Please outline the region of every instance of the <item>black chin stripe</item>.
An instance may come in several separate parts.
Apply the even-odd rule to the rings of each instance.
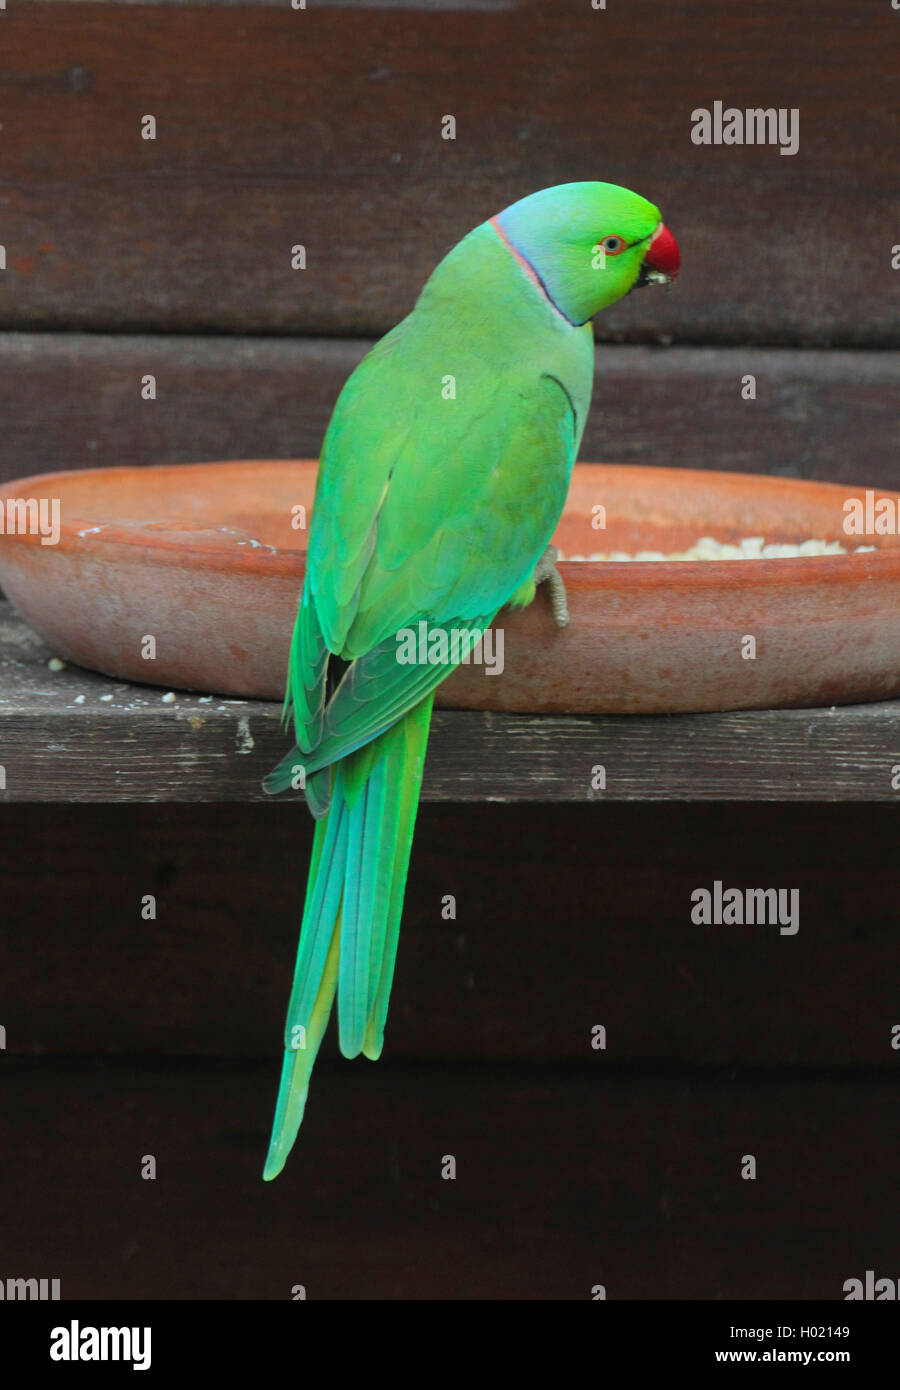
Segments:
[[[527,263],[532,271],[546,298],[553,307],[567,322],[573,326],[582,326],[575,323],[562,309],[550,293],[548,288],[543,279],[532,264],[526,257],[522,256],[523,261]]]
[[[501,242],[526,271],[532,277],[551,306],[560,316],[566,322],[575,327],[581,326],[573,321],[562,309],[550,293],[546,284],[531,262],[511,239],[499,222],[498,217],[493,217],[489,222]]]

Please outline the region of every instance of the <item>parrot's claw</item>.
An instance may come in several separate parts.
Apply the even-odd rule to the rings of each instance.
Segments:
[[[533,574],[535,586],[546,583],[554,620],[557,626],[562,628],[568,625],[569,615],[565,585],[556,567],[559,553],[555,546],[548,545]]]

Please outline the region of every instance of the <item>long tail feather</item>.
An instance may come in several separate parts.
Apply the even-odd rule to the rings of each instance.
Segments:
[[[396,955],[401,914],[433,701],[431,694],[365,747],[344,758],[334,772],[330,809],[317,821],[294,980],[285,1029],[285,1053],[278,1100],[264,1176],[269,1181],[282,1170],[302,1122],[311,1071],[337,993],[340,1050],[350,1058],[362,1052],[373,1060],[380,1056]]]
[[[426,702],[411,714],[418,717],[418,722],[407,730],[408,757],[413,766],[409,775],[398,783],[396,796],[392,806],[392,835],[397,848],[389,884],[387,874],[382,888],[383,898],[380,904],[383,935],[378,943],[377,958],[374,951],[366,1031],[362,1049],[366,1057],[374,1061],[380,1057],[384,1041],[384,1031],[395,965],[408,867],[418,803],[433,697],[429,696]]]

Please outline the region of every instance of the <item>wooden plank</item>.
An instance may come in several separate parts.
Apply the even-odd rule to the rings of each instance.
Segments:
[[[0,481],[35,472],[113,464],[157,464],[208,459],[317,457],[332,407],[343,384],[370,344],[361,340],[13,333],[0,335],[0,416],[5,426]],[[900,398],[900,353],[617,346],[597,348],[594,401],[580,453],[584,458],[778,474],[900,489],[900,466],[896,445]],[[140,382],[146,372],[157,377],[157,400],[141,400]],[[740,384],[747,373],[756,377],[757,399],[743,400]]]
[[[416,829],[384,1058],[577,1063],[614,1074],[633,1066],[675,1068],[691,1065],[896,1067],[891,1035],[897,1019],[896,860],[899,810],[858,806],[651,806],[466,806],[424,805]],[[0,806],[2,1002],[7,1054],[193,1055],[267,1058],[274,1084],[312,836],[311,820],[301,806],[264,806]],[[787,936],[771,925],[702,926],[692,921],[693,892],[718,880],[728,887],[779,887],[798,891],[797,932]],[[382,1085],[381,1072],[354,1068],[360,1088]],[[606,1028],[606,1049],[593,1052],[592,1028]],[[322,1058],[339,1057],[332,1025]],[[155,918],[141,916],[147,894],[155,898]],[[455,919],[442,916],[447,894],[455,897]]]
[[[8,268],[0,277],[0,326],[378,334],[405,314],[439,256],[474,225],[538,186],[597,176],[634,187],[658,203],[683,247],[684,271],[676,293],[635,295],[601,317],[602,337],[659,340],[897,346],[900,341],[890,255],[898,222],[895,119],[883,82],[897,62],[898,29],[890,7],[879,0],[798,0],[722,8],[721,0],[637,1],[596,10],[581,0],[477,8],[148,6],[127,4],[11,4],[2,16],[3,236]],[[695,145],[691,112],[716,100],[735,107],[797,109],[800,149],[785,158],[775,146]],[[291,247],[306,246],[307,270],[291,269]],[[445,113],[458,121],[455,141],[440,138]],[[157,119],[157,139],[140,138],[145,114]]]
[[[515,8],[522,0],[316,0],[316,8],[335,9],[405,9],[417,11],[442,11],[465,10],[479,12],[488,12]],[[108,4],[118,6],[125,4],[139,5],[217,8],[278,8],[283,0],[91,0],[94,5]],[[68,5],[82,0],[43,0],[47,4]],[[297,7],[300,8],[310,0],[297,0]]]
[[[434,719],[423,790],[424,800],[482,801],[727,800],[897,800],[895,768],[900,764],[900,700],[859,706],[656,716],[532,716],[439,710]],[[47,666],[54,655],[6,604],[0,606],[0,758],[5,784],[0,801],[248,801],[265,799],[259,781],[287,750],[278,703],[220,698],[130,685],[73,667],[56,672]],[[598,766],[606,769],[606,791],[594,787]]]
[[[291,1299],[301,1283],[310,1299],[591,1299],[594,1285],[604,1284],[608,1299],[680,1299],[843,1299],[845,1281],[871,1268],[895,1278],[898,1229],[895,1146],[900,1098],[892,1081],[723,1077],[609,1080],[592,1071],[574,1075],[541,1068],[349,1067],[321,1077],[300,1146],[277,1183],[259,1179],[275,1087],[268,1069],[245,1065],[93,1066],[56,1059],[31,1066],[7,1060],[0,1133],[2,1276],[59,1276],[63,1299]],[[740,1179],[742,1155],[757,1158],[757,1180]],[[157,1159],[156,1181],[141,1181],[142,1155]],[[458,1162],[455,1182],[440,1178],[444,1154]]]

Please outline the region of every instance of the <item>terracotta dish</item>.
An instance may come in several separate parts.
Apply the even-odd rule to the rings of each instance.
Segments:
[[[769,541],[839,540],[850,552],[863,543],[875,550],[810,558],[661,562],[561,563],[572,618],[566,630],[556,629],[544,593],[527,611],[502,614],[504,670],[492,676],[481,666],[462,667],[439,688],[438,703],[447,707],[529,712],[666,712],[832,704],[900,697],[900,537],[845,534],[845,504],[851,495],[864,504],[866,489],[766,477],[650,467],[577,465],[566,511],[555,538],[565,554],[685,550],[705,535],[726,543],[761,535]],[[0,582],[8,597],[61,657],[126,680],[225,694],[281,699],[290,635],[304,571],[305,545],[316,471],[314,461],[245,461],[144,468],[125,467],[44,474],[7,483],[0,491],[4,530],[0,537]],[[43,544],[39,533],[10,534],[8,499],[59,499],[59,543]],[[155,638],[156,658],[145,660],[146,636]]]

